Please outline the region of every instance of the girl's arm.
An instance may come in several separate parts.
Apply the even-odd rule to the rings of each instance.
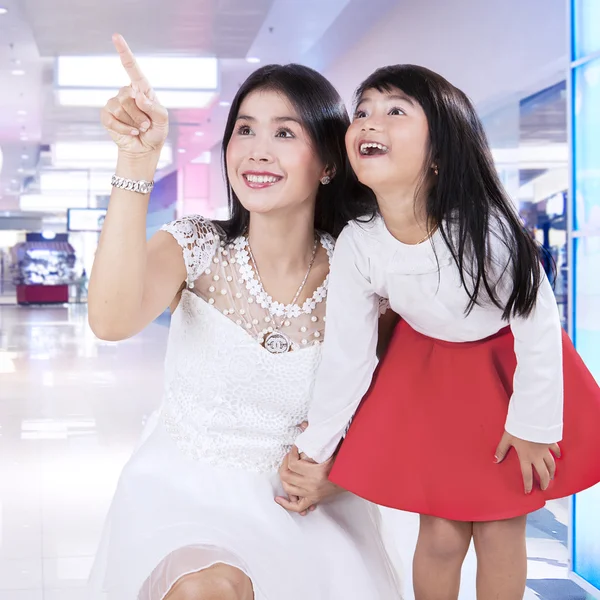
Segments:
[[[322,360],[318,370],[311,408],[308,417],[309,427],[295,440],[299,450],[319,463],[324,462],[333,455],[362,398],[369,388],[377,363],[379,296],[372,290],[368,275],[368,263],[357,244],[352,226],[348,226],[342,233],[337,242],[332,264],[327,300],[325,341],[323,347]]]
[[[513,394],[510,401],[505,429],[508,433],[523,440],[540,443],[551,444],[560,441],[562,437],[563,411],[562,331],[558,309],[551,285],[544,274],[538,293],[537,302],[531,314],[526,317],[513,317],[510,322],[515,341],[514,348],[517,359],[517,366],[514,377]]]

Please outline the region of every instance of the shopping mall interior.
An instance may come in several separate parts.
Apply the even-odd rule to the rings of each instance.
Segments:
[[[263,0],[173,0],[167,3],[139,1],[0,0],[0,600],[82,600],[104,521],[120,473],[162,397],[163,365],[169,322],[168,311],[138,335],[124,342],[101,341],[91,332],[87,317],[88,282],[109,201],[117,150],[100,123],[99,110],[126,81],[110,40],[114,30],[123,34],[150,74],[170,115],[170,134],[162,152],[147,219],[148,238],[167,222],[192,213],[219,220],[229,215],[221,161],[221,141],[229,108],[240,83],[261,64],[298,62],[324,73],[351,107],[355,87],[378,66],[399,63],[420,64],[439,72],[469,95],[482,118],[500,178],[518,208],[525,226],[553,258],[557,268],[552,278],[562,323],[596,380],[600,382],[600,2],[596,0],[507,0],[503,3],[475,0]],[[528,568],[526,600],[580,600],[600,598],[600,489],[594,488],[574,497],[554,501],[530,516],[527,528]],[[386,510],[384,515],[401,549],[406,600],[413,598],[410,566],[418,528],[416,515]],[[475,600],[475,555],[471,549],[464,566],[460,600]]]

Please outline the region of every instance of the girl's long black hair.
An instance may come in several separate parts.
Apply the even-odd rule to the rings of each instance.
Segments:
[[[315,228],[337,237],[347,222],[365,213],[374,202],[371,192],[359,183],[349,164],[345,144],[345,136],[350,120],[342,99],[329,81],[315,70],[298,64],[278,65],[274,64],[262,67],[251,74],[239,89],[231,105],[225,129],[222,146],[222,156],[224,176],[226,181],[230,219],[218,223],[230,240],[246,233],[248,229],[250,214],[243,206],[233,190],[228,176],[226,157],[228,145],[235,130],[240,107],[246,97],[253,92],[260,90],[274,91],[284,95],[297,111],[301,123],[322,163],[333,172],[331,183],[319,186],[315,209]]]
[[[528,316],[535,306],[538,288],[544,275],[540,262],[540,247],[525,229],[515,206],[500,183],[482,124],[467,96],[441,76],[425,68],[412,65],[395,65],[379,69],[361,84],[356,93],[357,101],[369,89],[387,92],[398,89],[416,101],[423,109],[429,125],[429,154],[423,166],[422,188],[427,190],[426,210],[429,227],[437,226],[460,271],[461,282],[469,297],[467,313],[477,304],[481,304],[483,296],[503,311],[503,318],[507,320],[512,316]],[[508,258],[499,266],[489,247],[492,235],[505,246]],[[509,301],[502,302],[498,293],[498,285],[509,286]],[[432,171],[432,165],[436,165],[439,173],[436,177]]]

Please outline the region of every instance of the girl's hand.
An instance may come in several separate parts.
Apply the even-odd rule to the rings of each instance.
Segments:
[[[285,458],[279,473],[285,492],[289,495],[289,499],[277,496],[276,502],[290,512],[297,512],[303,516],[315,509],[317,504],[341,493],[345,490],[328,481],[328,477],[334,462],[334,457],[322,464],[315,463],[309,459],[300,458],[297,447],[293,447],[289,454]]]
[[[512,446],[516,450],[520,463],[526,495],[532,492],[534,479],[533,470],[535,469],[539,478],[541,490],[546,490],[554,477],[556,468],[555,457],[560,459],[561,453],[558,444],[546,444],[527,441],[513,436],[505,432],[496,451],[496,463],[502,463]]]

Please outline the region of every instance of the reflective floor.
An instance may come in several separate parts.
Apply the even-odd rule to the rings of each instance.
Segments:
[[[0,304],[0,600],[84,600],[82,588],[88,576],[104,518],[121,468],[134,448],[144,423],[160,402],[163,358],[167,334],[164,319],[133,339],[119,344],[97,341],[87,325],[85,305],[25,308]],[[581,600],[587,597],[567,579],[566,527],[568,511],[566,501],[560,501],[531,517],[528,534],[529,584],[525,599]],[[389,511],[385,514],[400,545],[404,565],[407,600],[411,600],[410,563],[416,538],[417,520],[414,515]],[[474,600],[475,561],[471,551],[465,564],[461,600]]]

